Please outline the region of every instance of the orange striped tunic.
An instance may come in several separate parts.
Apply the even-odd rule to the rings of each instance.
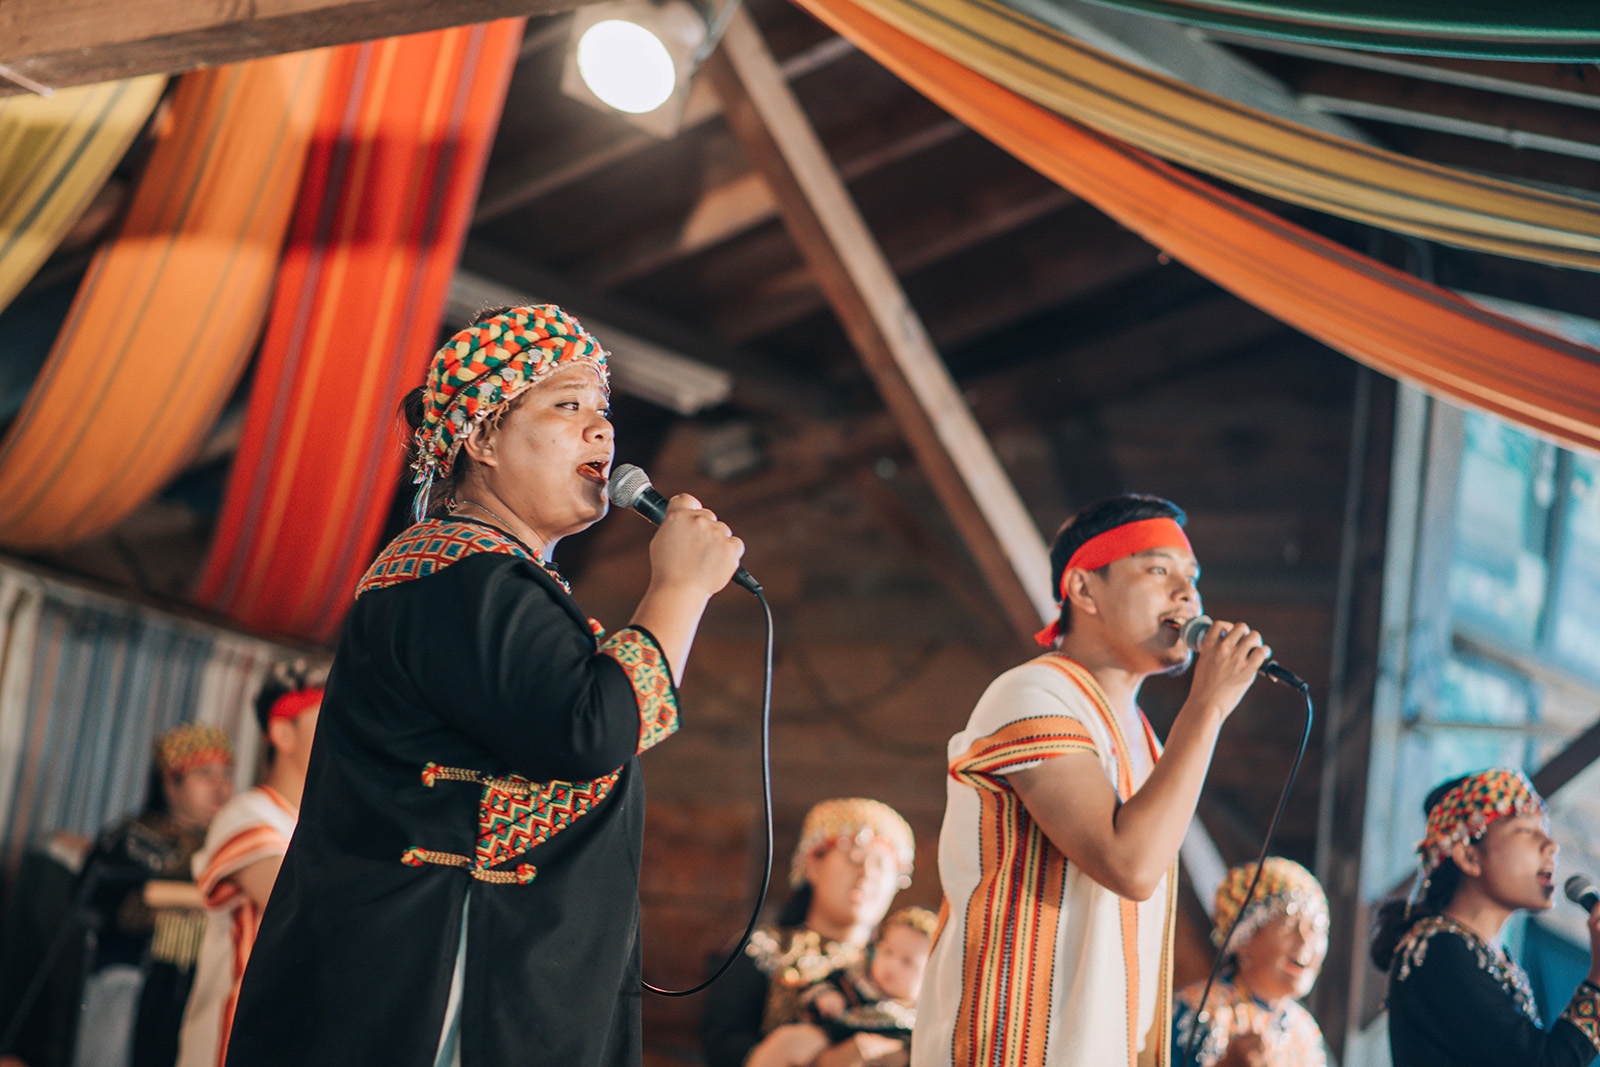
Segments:
[[[1153,766],[1160,746],[1141,716],[1141,736],[1126,737],[1118,718],[1089,672],[1066,657],[1050,654],[1008,671],[990,685],[963,731],[950,740],[946,814],[939,842],[939,868],[946,901],[919,999],[912,1049],[912,1067],[1164,1067],[1169,1062],[1173,875],[1165,877],[1150,900],[1139,904],[1119,897],[1068,862],[1035,824],[1006,777],[1068,752],[1092,753],[1123,800],[1143,782],[1135,768]],[[1135,763],[1129,743],[1146,748]]]
[[[207,927],[181,1032],[177,1067],[222,1067],[243,973],[256,937],[261,910],[233,881],[233,876],[260,860],[285,855],[299,812],[274,790],[262,785],[233,797],[212,821],[204,848],[193,857],[194,876],[207,906]]]

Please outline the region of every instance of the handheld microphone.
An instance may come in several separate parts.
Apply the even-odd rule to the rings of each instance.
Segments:
[[[611,501],[619,506],[632,509],[655,525],[660,525],[666,516],[668,501],[653,485],[648,475],[636,465],[622,464],[615,468],[608,484],[608,491]],[[752,593],[760,596],[764,587],[741,565],[734,573],[732,580]]]
[[[1213,620],[1206,615],[1198,615],[1187,620],[1180,629],[1180,637],[1191,650],[1198,651],[1205,636],[1213,624]],[[1274,660],[1269,660],[1259,669],[1259,673],[1272,680],[1306,693],[1309,687],[1306,683]]]
[[[1583,874],[1573,874],[1564,884],[1564,891],[1567,898],[1588,912],[1593,913],[1596,908],[1600,906],[1600,890]]]

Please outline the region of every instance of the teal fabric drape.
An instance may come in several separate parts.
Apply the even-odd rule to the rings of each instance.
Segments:
[[[1600,62],[1600,4],[1593,0],[1548,0],[1541,2],[1509,0],[1297,0],[1291,3],[1268,3],[1263,0],[1088,0],[1098,5],[1160,16],[1208,28],[1325,45],[1444,56],[1541,61]]]

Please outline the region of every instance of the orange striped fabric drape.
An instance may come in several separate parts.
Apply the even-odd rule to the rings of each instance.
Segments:
[[[862,8],[971,70],[1047,108],[1119,140],[1275,198],[1385,228],[1453,245],[1557,265],[1600,271],[1600,210],[1590,201],[1429,162],[1331,135],[1223,98],[1105,54],[996,0],[859,0]]]
[[[1497,413],[1572,446],[1600,451],[1600,351],[1571,344],[1475,306],[1463,299],[1296,227],[1141,151],[1089,131],[1009,91],[893,27],[850,0],[799,0],[801,5],[973,129],[1207,277],[1274,316],[1375,369],[1464,404]]]
[[[96,255],[42,372],[0,449],[0,545],[28,551],[76,543],[109,529],[158,490],[194,454],[239,378],[265,311],[326,68],[327,54],[317,51],[254,61],[184,76],[118,235]]]
[[[15,96],[0,99],[0,239],[0,310],[7,306],[54,250],[101,188],[151,114],[167,82],[164,75],[59,90],[53,97]]]
[[[401,395],[422,381],[520,41],[522,20],[505,20],[338,49],[257,369],[243,436],[196,598],[254,629],[324,639],[334,634],[379,538],[402,463],[394,417]]]

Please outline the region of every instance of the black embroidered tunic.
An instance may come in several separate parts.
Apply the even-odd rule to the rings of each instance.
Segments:
[[[1548,1032],[1540,1026],[1528,980],[1514,961],[1447,916],[1433,916],[1418,921],[1402,938],[1391,964],[1388,996],[1390,1045],[1394,1067],[1585,1067],[1600,1053],[1600,991],[1584,983]]]
[[[641,1060],[637,891],[643,827],[643,789],[637,755],[677,729],[676,695],[664,657],[648,632],[629,627],[603,642],[561,584],[522,543],[485,524],[454,518],[415,525],[382,552],[366,576],[342,633],[319,721],[299,821],[248,963],[228,1050],[229,1067],[310,1067],[357,1064],[429,1067],[438,1050],[468,895],[459,1040],[462,1067],[509,1064],[636,1065]]]

